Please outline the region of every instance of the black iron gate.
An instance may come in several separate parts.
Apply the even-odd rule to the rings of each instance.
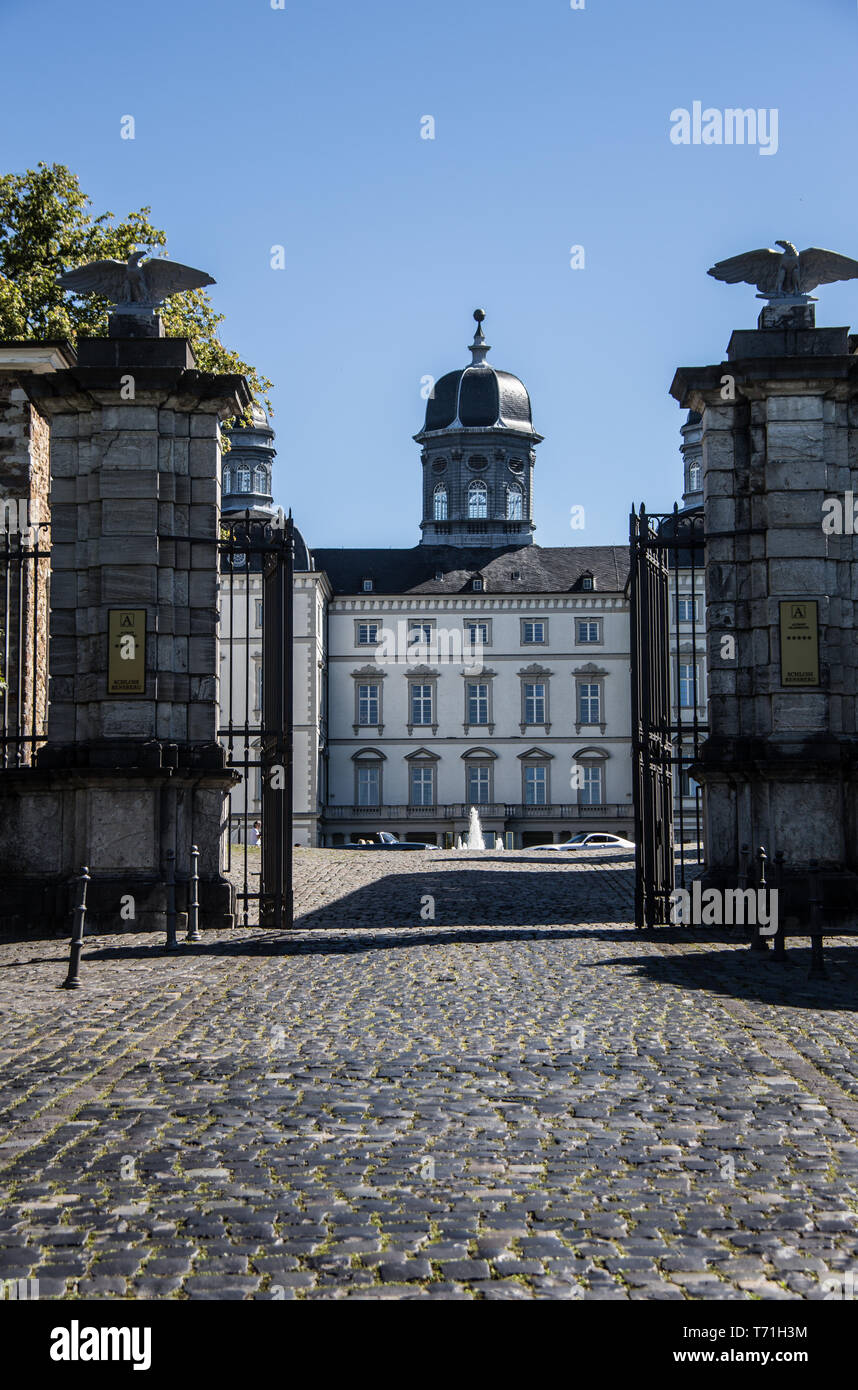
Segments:
[[[38,748],[45,742],[47,731],[48,687],[47,653],[50,575],[50,527],[48,523],[35,523],[22,529],[11,527],[8,509],[1,514],[5,523],[0,533],[0,770],[33,766]]]
[[[678,867],[681,887],[702,862],[702,791],[689,774],[708,731],[705,709],[705,652],[697,643],[703,632],[703,510],[699,506],[664,514],[648,514],[643,506],[630,519],[631,680],[633,784],[636,858],[635,912],[637,926],[647,927],[670,922],[670,899]]]
[[[219,546],[221,643],[219,739],[226,749],[228,765],[240,773],[242,779],[230,794],[227,815],[227,872],[236,891],[239,925],[291,926],[292,918],[292,603],[294,542],[292,516],[261,520],[249,513],[223,519]]]

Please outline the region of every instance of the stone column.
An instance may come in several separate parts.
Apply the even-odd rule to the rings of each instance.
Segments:
[[[198,372],[186,340],[142,337],[80,340],[76,366],[24,382],[31,400],[50,422],[52,542],[49,739],[38,758],[39,787],[30,781],[14,847],[20,871],[60,882],[85,861],[92,874],[89,920],[116,929],[127,919],[141,926],[164,926],[170,868],[174,864],[181,908],[192,843],[199,845],[203,922],[229,923],[231,894],[221,872],[223,797],[234,780],[217,739],[217,605],[221,419],[242,412],[250,397],[244,378]],[[119,686],[109,684],[109,655],[129,611],[146,645],[139,690],[122,678],[125,668],[118,662]],[[133,897],[135,918],[120,917],[121,906]]]
[[[725,363],[677,371],[671,390],[679,404],[702,412],[710,728],[696,774],[705,786],[708,871],[712,883],[737,883],[740,847],[764,845],[770,857],[782,850],[787,865],[799,876],[814,859],[829,870],[829,906],[858,903],[858,768],[856,604],[858,597],[858,548],[850,525],[839,535],[823,529],[826,497],[846,505],[849,491],[858,495],[858,356],[846,328],[816,329],[813,304],[763,308],[757,330],[733,332]],[[818,614],[818,680],[790,684],[781,665],[781,603],[792,600]],[[803,636],[804,647],[814,656],[812,639]]]

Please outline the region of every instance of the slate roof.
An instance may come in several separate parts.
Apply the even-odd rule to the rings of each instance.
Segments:
[[[435,382],[433,393],[427,400],[424,431],[429,432],[457,426],[476,427],[502,427],[533,434],[530,398],[526,389],[516,376],[484,363],[448,373]]]
[[[359,594],[364,578],[372,578],[376,594],[443,594],[472,592],[471,580],[482,576],[486,593],[563,593],[583,590],[582,577],[589,572],[595,577],[597,592],[620,593],[625,589],[629,566],[628,549],[620,546],[543,547],[537,546],[490,548],[419,545],[409,549],[312,549],[315,567],[328,575],[334,594]],[[513,581],[511,572],[518,571],[521,577]]]

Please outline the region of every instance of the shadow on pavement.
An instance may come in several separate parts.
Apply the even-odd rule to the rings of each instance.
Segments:
[[[826,976],[809,980],[810,962],[810,945],[800,946],[790,941],[786,962],[778,962],[770,951],[765,954],[749,950],[698,950],[679,955],[616,956],[593,965],[631,966],[641,978],[682,988],[769,1004],[814,1009],[857,1011],[858,1007],[858,952],[853,945],[827,943],[825,947]],[[703,935],[675,932],[668,929],[663,933],[652,932],[645,934],[652,939],[659,935],[666,941],[706,940]]]

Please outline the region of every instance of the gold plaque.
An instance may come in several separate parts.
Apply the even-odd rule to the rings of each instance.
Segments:
[[[781,686],[818,686],[819,682],[818,605],[816,600],[795,599],[780,602]]]
[[[146,609],[110,609],[108,613],[108,694],[145,694],[145,663]]]

